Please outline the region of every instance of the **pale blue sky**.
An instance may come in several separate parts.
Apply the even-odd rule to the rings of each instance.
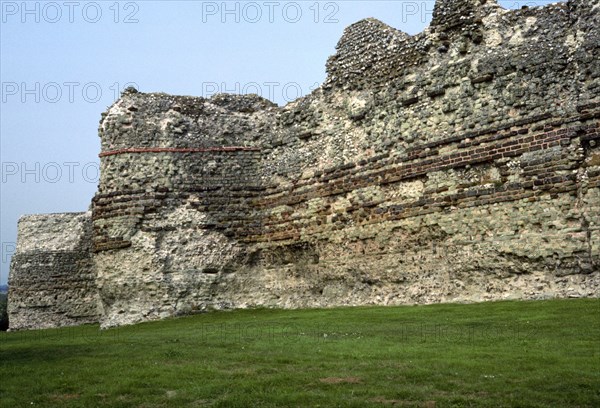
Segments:
[[[419,33],[430,21],[433,1],[202,1],[114,1],[1,1],[0,42],[0,79],[1,83],[0,154],[2,173],[0,188],[0,226],[2,249],[0,284],[7,283],[10,257],[16,238],[17,219],[23,214],[82,211],[88,207],[97,185],[99,141],[96,133],[100,115],[115,99],[126,84],[134,82],[141,91],[206,96],[216,91],[260,93],[282,105],[302,94],[306,94],[325,79],[325,64],[346,26],[363,18],[374,17],[410,34]],[[545,0],[510,0],[499,2],[506,8],[548,4]]]

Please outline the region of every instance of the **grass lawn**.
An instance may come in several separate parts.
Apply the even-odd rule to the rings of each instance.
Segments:
[[[12,407],[297,407],[600,407],[600,299],[572,299],[525,302],[511,301],[463,305],[449,304],[424,306],[343,308],[311,310],[246,310],[210,313],[102,331],[95,326],[9,333],[0,333],[0,407]]]

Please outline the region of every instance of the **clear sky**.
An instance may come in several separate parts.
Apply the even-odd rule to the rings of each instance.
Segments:
[[[2,168],[0,191],[0,239],[2,244],[0,284],[6,284],[11,254],[15,248],[17,220],[22,214],[85,211],[97,187],[99,142],[97,128],[101,113],[118,98],[120,90],[132,83],[141,91],[203,96],[209,96],[217,92],[258,93],[281,105],[309,93],[325,79],[325,62],[335,51],[335,46],[346,26],[363,18],[374,17],[411,35],[422,31],[430,22],[434,1],[372,0],[338,1],[165,1],[2,1],[0,28],[0,75],[1,89],[0,120],[0,157]],[[549,4],[547,0],[503,0],[499,3],[507,8]]]

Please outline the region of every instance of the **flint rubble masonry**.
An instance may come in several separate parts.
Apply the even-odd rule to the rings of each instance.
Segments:
[[[103,328],[213,309],[262,306],[290,308],[377,304],[381,305],[565,297],[598,297],[600,293],[600,65],[600,6],[582,0],[520,10],[504,10],[492,0],[437,0],[431,26],[414,37],[370,18],[348,26],[327,64],[328,78],[318,90],[281,108],[257,96],[217,95],[209,99],[128,90],[102,117],[99,129],[101,141],[101,177],[90,215],[50,215],[22,219],[19,228],[19,251],[12,261],[9,302],[12,329],[55,326],[98,320]],[[89,225],[89,234],[78,235],[78,245],[56,250],[50,245]],[[73,305],[58,300],[76,290]],[[34,229],[48,236],[47,242],[34,239]],[[35,221],[44,216],[63,227]],[[48,279],[45,263],[53,265]]]

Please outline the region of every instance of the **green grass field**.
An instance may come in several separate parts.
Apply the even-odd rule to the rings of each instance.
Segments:
[[[95,326],[9,333],[0,333],[0,406],[5,407],[297,407],[600,407],[600,299],[565,300],[395,307],[371,307],[289,311],[261,309],[211,313],[102,331]]]

